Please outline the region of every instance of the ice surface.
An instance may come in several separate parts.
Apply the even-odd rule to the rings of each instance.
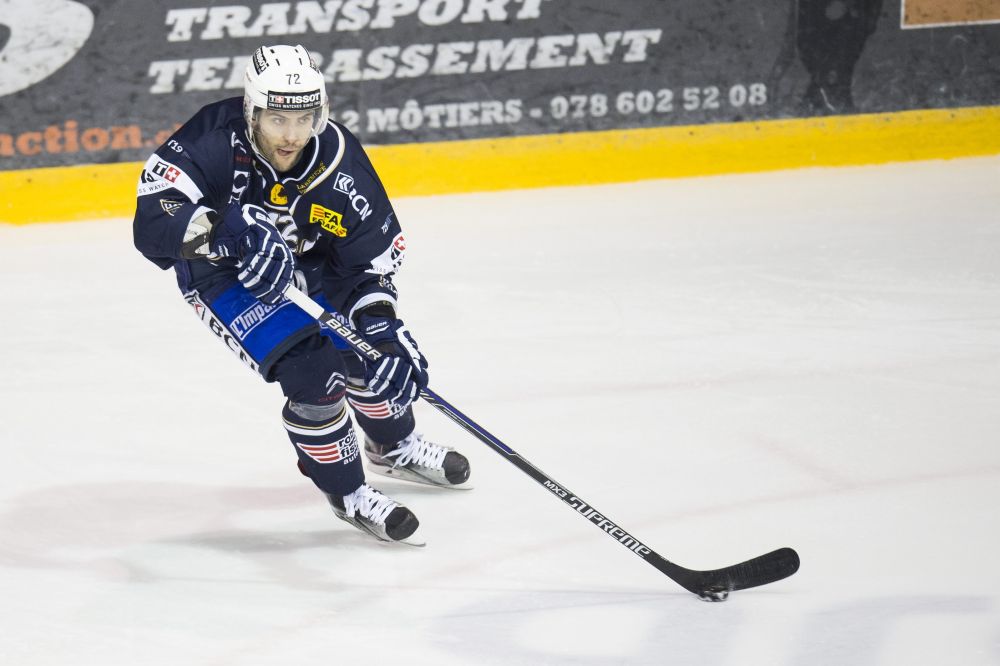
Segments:
[[[417,406],[421,430],[471,457],[475,490],[459,494],[373,477],[373,483],[411,506],[420,517],[427,549],[382,546],[335,519],[318,493],[298,473],[280,422],[281,391],[255,379],[190,313],[171,280],[132,250],[129,220],[0,229],[2,396],[0,488],[0,662],[7,664],[602,664],[988,665],[1000,658],[1000,157],[887,166],[398,200],[410,252],[401,276],[402,314],[429,357],[433,388],[536,465],[665,556],[684,566],[715,569],[787,544],[802,555],[802,570],[786,582],[733,594],[725,604],[703,604],[569,510],[533,481],[425,404]]]

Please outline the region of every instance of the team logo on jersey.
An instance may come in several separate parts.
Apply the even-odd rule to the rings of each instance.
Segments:
[[[335,211],[326,208],[317,204],[311,204],[309,220],[310,224],[320,224],[323,229],[338,237],[346,237],[347,233],[347,229],[342,225],[343,215]]]
[[[174,216],[177,211],[183,206],[183,202],[171,200],[167,200],[161,199],[160,202],[161,207],[169,216]]]
[[[355,459],[358,454],[358,445],[355,433],[352,429],[346,437],[330,444],[320,444],[312,445],[295,442],[296,446],[312,459],[319,463],[324,464],[334,463],[342,460],[346,463]]]
[[[276,205],[283,206],[288,205],[288,199],[286,191],[282,184],[276,183],[272,188],[270,192],[270,202]]]

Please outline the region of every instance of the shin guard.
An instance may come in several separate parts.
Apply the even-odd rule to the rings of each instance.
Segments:
[[[364,473],[359,454],[358,442],[346,407],[342,407],[332,418],[318,419],[308,418],[309,411],[297,407],[294,403],[286,402],[283,412],[284,425],[299,458],[300,468],[323,492],[339,496],[349,495],[364,482]]]

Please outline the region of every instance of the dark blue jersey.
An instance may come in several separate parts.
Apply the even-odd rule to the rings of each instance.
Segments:
[[[252,149],[242,111],[242,98],[231,98],[202,108],[147,160],[140,177],[133,229],[136,248],[160,267],[184,269],[181,247],[189,222],[210,210],[221,213],[228,205],[252,203],[270,209],[285,238],[293,238],[298,264],[310,274],[310,283],[319,284],[332,307],[346,314],[374,301],[387,301],[395,305],[395,290],[390,279],[402,262],[406,243],[383,186],[358,140],[344,127],[330,120],[324,131],[307,144],[297,165],[287,173],[278,173]],[[217,266],[219,271],[232,271],[232,266],[197,258],[197,273],[204,274],[207,267]]]

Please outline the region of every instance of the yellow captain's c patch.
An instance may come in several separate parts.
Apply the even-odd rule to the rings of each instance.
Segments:
[[[270,192],[270,202],[276,205],[283,206],[288,204],[287,194],[282,184],[276,183],[272,188]]]
[[[310,210],[310,215],[309,220],[310,224],[320,224],[324,230],[326,230],[339,237],[346,237],[347,233],[346,229],[341,223],[343,218],[342,214],[324,207],[317,204],[312,204]]]

